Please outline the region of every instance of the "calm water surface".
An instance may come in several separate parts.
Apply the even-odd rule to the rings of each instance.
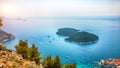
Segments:
[[[101,59],[116,58],[120,58],[120,20],[93,20],[72,19],[47,19],[33,18],[29,18],[25,20],[27,21],[12,19],[5,19],[4,22],[4,27],[3,25],[2,29],[16,36],[16,39],[12,41],[7,42],[6,44],[9,49],[14,49],[14,47],[19,41],[20,40],[28,40],[29,45],[33,44],[33,42],[37,46],[41,53],[42,57],[49,55],[52,55],[53,57],[57,55],[59,55],[63,64],[68,63],[76,63],[78,68],[82,68],[83,65],[87,66],[83,68],[93,68],[92,66],[94,65],[93,62],[100,61]],[[63,28],[66,27],[74,28],[89,32],[97,35],[98,37],[99,35],[99,40],[97,43],[88,45],[79,45],[71,43],[69,43],[64,41],[64,37],[60,37],[56,35],[57,29],[62,28]],[[65,56],[69,56],[69,58],[65,58]],[[50,37],[50,38],[48,37],[49,35]]]

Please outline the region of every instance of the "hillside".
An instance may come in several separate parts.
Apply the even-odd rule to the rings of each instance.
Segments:
[[[18,55],[15,51],[11,51],[5,50],[7,51],[0,51],[0,68],[39,68],[39,66],[34,62],[36,61],[32,61],[24,59],[23,58],[19,53]]]

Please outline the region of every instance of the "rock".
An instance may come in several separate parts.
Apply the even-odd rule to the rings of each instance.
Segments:
[[[0,30],[0,43],[4,43],[10,40],[15,39],[15,38],[16,37],[11,34],[4,31]]]

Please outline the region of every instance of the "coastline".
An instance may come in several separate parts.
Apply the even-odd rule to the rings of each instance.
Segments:
[[[79,45],[83,45],[92,44],[98,42],[98,40],[94,41],[86,42],[78,42],[80,43],[77,42],[65,40],[67,42],[74,43]]]
[[[11,34],[0,29],[0,43],[4,43],[9,41],[15,39],[15,36]]]

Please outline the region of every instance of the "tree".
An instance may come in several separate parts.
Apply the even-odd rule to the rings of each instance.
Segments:
[[[56,56],[54,59],[54,68],[61,68],[62,66],[60,62],[60,60],[59,56]]]
[[[76,68],[76,64],[74,63],[72,64],[67,64],[66,63],[65,68]]]
[[[28,50],[28,46],[27,42],[20,40],[18,45],[15,46],[16,50],[17,53],[21,54],[23,58],[27,58]]]
[[[48,57],[47,55],[46,59],[45,57],[43,63],[44,61],[44,68],[54,68],[53,65],[54,64],[52,58],[50,54]]]
[[[45,57],[43,61],[44,67],[45,68],[62,68],[62,65],[61,65],[59,56],[56,56],[53,60],[50,54],[48,57],[47,55],[46,59]]]
[[[3,26],[1,17],[0,20],[0,26]]]
[[[40,58],[41,60],[40,54],[37,47],[33,44],[29,49],[28,45],[29,44],[25,41],[20,40],[18,44],[18,45],[15,46],[16,50],[17,53],[21,54],[24,59],[28,59],[29,60],[37,62],[35,63],[38,64],[40,63]]]
[[[28,54],[28,58],[33,61],[35,61],[38,65],[40,62],[40,58],[41,60],[40,54],[37,47],[33,44],[32,43],[32,47],[29,48]]]

